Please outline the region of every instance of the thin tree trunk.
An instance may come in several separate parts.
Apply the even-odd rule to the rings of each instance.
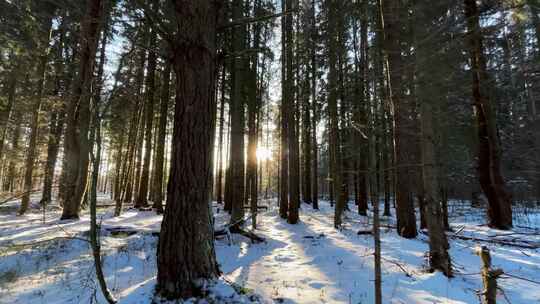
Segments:
[[[317,132],[318,113],[317,106],[317,63],[315,46],[314,42],[317,36],[316,23],[315,0],[312,0],[310,12],[311,16],[311,25],[310,34],[312,43],[310,48],[311,72],[310,70],[311,84],[311,110],[313,114],[311,133],[312,139],[311,143],[312,149],[312,167],[311,171],[312,175],[312,196],[313,207],[315,210],[319,209],[318,202],[319,193],[318,180],[318,155]]]
[[[161,96],[160,113],[158,125],[158,135],[156,145],[157,152],[155,162],[153,185],[153,190],[155,199],[153,207],[157,210],[158,214],[163,212],[163,183],[164,161],[166,133],[168,110],[170,95],[171,65],[169,62],[165,62],[165,68],[163,72],[163,81],[161,91]]]
[[[218,147],[218,164],[217,169],[216,192],[216,200],[218,204],[223,204],[223,170],[224,172],[223,163],[223,151],[224,139],[225,107],[225,99],[226,77],[226,66],[227,65],[223,64],[220,85],[220,112],[219,116]]]
[[[282,49],[281,58],[281,81],[282,97],[280,109],[280,184],[279,213],[281,218],[285,219],[288,217],[289,201],[289,146],[288,127],[289,120],[288,115],[290,115],[288,105],[289,99],[286,97],[288,93],[286,84],[288,80],[286,71],[286,44],[286,18],[281,18],[281,27],[282,25],[281,40]],[[286,0],[281,0],[282,7],[286,6]]]
[[[148,62],[146,80],[146,101],[144,107],[145,123],[144,125],[145,151],[142,168],[137,199],[135,205],[139,207],[148,207],[148,193],[150,174],[150,164],[152,152],[152,137],[154,113],[155,76],[155,72],[157,63],[157,56],[152,47],[156,42],[156,34],[154,30],[151,31],[149,42],[150,50],[148,56]],[[157,9],[156,1],[154,0],[154,4],[152,6]]]
[[[290,224],[296,224],[299,220],[300,194],[299,144],[297,134],[297,120],[294,91],[293,50],[293,17],[289,13],[285,18],[285,33],[286,47],[285,51],[286,65],[286,72],[285,93],[287,94],[283,97],[287,106],[288,116],[287,114],[288,124],[287,132],[289,153],[288,152],[289,178],[289,202],[287,222]],[[286,0],[286,11],[291,11],[296,8],[296,2],[292,0]]]
[[[40,29],[43,33],[43,37],[39,43],[39,51],[42,52],[38,62],[37,73],[37,87],[33,104],[33,111],[31,116],[29,142],[25,164],[24,185],[24,194],[21,199],[21,205],[18,213],[22,215],[27,211],[30,201],[30,196],[33,186],[33,171],[35,163],[36,153],[38,143],[37,141],[38,137],[40,114],[45,80],[45,76],[49,51],[49,42],[51,34],[53,13],[54,15],[55,6],[51,4],[46,4],[46,7],[42,8],[45,13],[45,17],[41,25]]]
[[[7,103],[5,108],[0,113],[0,163],[2,162],[4,154],[4,145],[7,134],[9,122],[12,117],[12,114],[14,105],[17,86],[18,72],[18,67],[15,66],[10,73],[8,82],[6,87]]]

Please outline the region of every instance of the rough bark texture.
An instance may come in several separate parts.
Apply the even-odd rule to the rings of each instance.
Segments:
[[[78,80],[73,84],[73,93],[67,108],[66,119],[67,124],[64,145],[64,157],[63,190],[64,208],[62,214],[61,219],[77,219],[80,206],[87,184],[90,145],[88,141],[88,135],[90,119],[90,89],[93,76],[94,64],[101,20],[103,12],[103,0],[91,0],[87,2],[86,12],[83,18],[80,40]]]
[[[219,274],[214,247],[214,241],[210,203],[211,177],[211,163],[213,147],[213,132],[216,103],[214,91],[215,73],[215,34],[217,9],[214,1],[208,0],[191,1],[177,0],[174,3],[177,30],[172,47],[174,56],[173,63],[176,76],[176,95],[172,153],[170,176],[167,192],[167,203],[161,228],[157,253],[158,272],[157,277],[157,293],[169,298],[187,298],[199,294],[204,281],[216,278]]]
[[[494,228],[501,229],[510,229],[512,226],[512,219],[511,198],[505,187],[505,182],[502,176],[500,167],[501,155],[497,134],[496,117],[489,97],[488,78],[482,40],[482,35],[479,20],[479,14],[476,2],[475,0],[465,0],[465,16],[467,21],[468,35],[472,81],[472,92],[477,126],[478,138],[478,172],[480,184],[488,200],[488,211],[489,225]]]

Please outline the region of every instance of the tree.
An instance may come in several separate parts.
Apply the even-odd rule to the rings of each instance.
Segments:
[[[245,182],[245,154],[244,150],[245,144],[245,109],[247,89],[247,59],[241,55],[246,48],[246,25],[239,25],[232,28],[232,52],[234,57],[232,65],[232,82],[230,106],[231,116],[230,157],[230,166],[229,164],[231,182],[230,187],[231,195],[230,197],[232,209],[230,222],[236,226],[240,226],[244,216]],[[245,2],[242,0],[233,0],[232,14],[233,20],[240,20],[244,15],[244,6]]]
[[[212,172],[211,164],[216,105],[214,90],[215,86],[215,70],[216,48],[215,39],[218,8],[215,1],[208,0],[194,1],[177,0],[171,2],[174,13],[174,36],[170,37],[170,45],[173,55],[172,62],[176,77],[175,87],[176,91],[175,109],[170,176],[167,192],[167,203],[162,224],[157,251],[158,270],[156,291],[161,295],[168,298],[188,298],[199,294],[204,282],[215,278],[219,275],[219,269],[216,261],[210,203],[211,176]]]
[[[87,185],[90,145],[88,137],[90,122],[90,113],[91,85],[93,77],[94,63],[103,13],[104,0],[88,0],[81,28],[79,58],[79,68],[77,79],[73,84],[73,92],[66,111],[66,129],[64,141],[64,164],[62,178],[64,192],[62,196],[64,200],[61,219],[78,219],[79,210]]]
[[[156,42],[156,35],[155,31],[151,31],[150,35],[149,44],[150,50],[148,56],[148,62],[145,88],[146,98],[144,105],[144,114],[145,118],[143,128],[144,133],[145,151],[141,173],[140,182],[138,185],[138,197],[137,195],[135,206],[142,207],[146,207],[148,204],[148,193],[150,173],[150,164],[152,148],[152,136],[154,112],[155,77],[155,74],[157,62],[157,55],[153,49]],[[154,7],[157,6],[154,0]]]
[[[286,77],[282,86],[285,86],[284,91],[285,95],[283,97],[287,113],[287,122],[288,164],[289,182],[288,186],[289,192],[289,201],[287,222],[291,224],[296,224],[299,220],[300,194],[300,179],[299,156],[299,146],[297,133],[297,113],[293,86],[294,84],[293,55],[294,57],[293,49],[294,45],[293,36],[293,18],[292,14],[285,15],[285,63]],[[293,11],[296,7],[296,3],[292,0],[285,0],[285,11]]]
[[[44,11],[44,15],[40,21],[39,27],[41,38],[38,43],[37,51],[40,59],[36,68],[36,79],[37,77],[36,92],[34,98],[32,115],[30,127],[30,133],[28,147],[25,164],[24,187],[24,193],[21,200],[21,206],[19,210],[19,214],[23,214],[28,210],[33,183],[33,173],[35,162],[39,127],[40,113],[42,102],[44,88],[45,76],[47,66],[49,51],[49,42],[51,34],[52,22],[54,12],[56,8],[53,4],[45,2],[42,7],[36,9]]]
[[[478,174],[480,184],[488,200],[488,211],[489,225],[494,228],[501,229],[510,229],[512,226],[512,217],[511,200],[510,196],[505,188],[505,183],[501,173],[500,162],[500,148],[497,135],[497,124],[496,119],[489,95],[487,86],[488,78],[484,54],[482,34],[479,22],[479,11],[475,0],[464,0],[464,12],[467,24],[470,60],[470,71],[472,75],[472,92],[478,137]]]
[[[381,5],[381,14],[384,36],[384,48],[386,60],[386,69],[389,97],[394,108],[394,139],[395,143],[394,148],[394,152],[396,164],[396,205],[397,231],[400,236],[407,238],[413,238],[417,235],[415,214],[412,198],[410,181],[412,178],[410,159],[410,147],[412,140],[406,132],[412,132],[409,115],[411,108],[410,100],[403,98],[402,91],[402,80],[403,67],[401,55],[400,35],[401,23],[400,18],[401,10],[400,1],[382,0]]]
[[[160,111],[158,125],[158,135],[156,145],[157,152],[155,162],[153,183],[154,201],[154,207],[158,213],[163,213],[163,180],[165,145],[168,110],[170,96],[171,66],[170,62],[166,61],[162,76],[161,98],[160,105]]]

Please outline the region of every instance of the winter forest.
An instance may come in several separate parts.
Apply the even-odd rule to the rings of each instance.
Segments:
[[[377,303],[540,303],[540,0],[0,0],[0,304],[77,303],[106,304],[211,303]]]

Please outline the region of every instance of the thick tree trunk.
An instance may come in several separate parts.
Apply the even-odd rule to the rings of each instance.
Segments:
[[[93,76],[94,64],[101,20],[103,12],[103,0],[91,0],[87,2],[86,12],[81,27],[79,58],[79,66],[78,79],[74,84],[73,93],[67,108],[66,122],[67,122],[64,144],[64,171],[63,175],[65,184],[63,197],[64,201],[64,207],[61,219],[77,219],[80,206],[87,184],[90,144],[88,141],[88,136],[90,117],[90,102],[91,94],[90,89]]]
[[[165,68],[163,72],[163,76],[161,92],[160,112],[158,126],[158,135],[156,145],[157,152],[155,162],[153,184],[154,200],[154,207],[158,213],[163,213],[163,175],[166,133],[168,110],[170,95],[171,67],[170,62],[165,62]]]
[[[401,10],[400,1],[383,0],[381,8],[384,28],[383,29],[385,37],[384,42],[384,47],[386,52],[387,72],[387,79],[389,87],[390,99],[394,106],[394,122],[395,126],[394,133],[394,153],[396,160],[396,203],[397,231],[400,236],[407,238],[413,238],[417,236],[416,222],[410,182],[413,178],[410,160],[411,152],[409,148],[412,141],[410,136],[407,136],[408,132],[412,132],[409,115],[411,109],[410,101],[402,97],[402,84],[401,82],[403,70],[400,41],[400,29],[401,25],[400,18]]]
[[[174,4],[177,23],[177,30],[172,48],[174,56],[173,63],[176,74],[176,99],[170,179],[167,192],[167,207],[164,214],[157,252],[158,273],[156,290],[161,295],[168,298],[187,298],[199,295],[205,281],[216,278],[219,274],[214,247],[214,241],[210,203],[211,177],[211,163],[213,147],[213,134],[216,105],[214,90],[215,74],[215,34],[217,10],[213,1],[208,0],[192,1],[175,0]]]
[[[472,90],[475,114],[477,122],[478,142],[478,172],[480,184],[488,200],[488,211],[489,225],[494,228],[501,229],[510,229],[512,226],[512,219],[511,198],[505,187],[505,182],[501,174],[500,161],[500,147],[498,142],[496,121],[489,95],[487,86],[488,78],[482,40],[478,8],[475,0],[465,0],[465,15],[467,22],[471,70],[472,76]]]

